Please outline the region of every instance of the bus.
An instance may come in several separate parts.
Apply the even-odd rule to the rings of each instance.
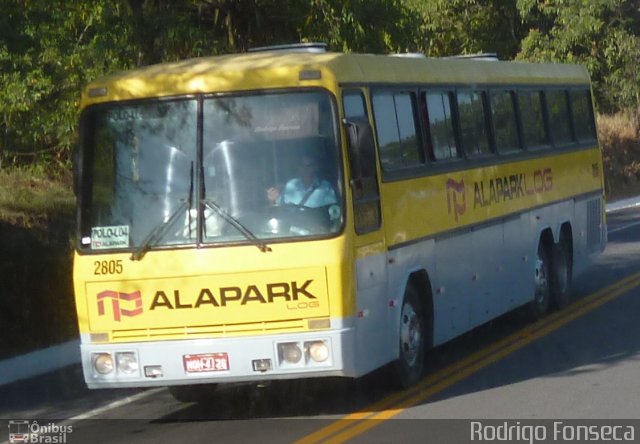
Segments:
[[[80,139],[75,161],[78,226],[74,265],[74,284],[84,377],[89,388],[168,386],[176,398],[186,401],[219,384],[327,377],[357,378],[383,366],[392,369],[397,386],[410,387],[423,376],[425,352],[518,307],[529,311],[535,319],[570,303],[571,283],[606,245],[602,158],[597,136],[589,74],[579,65],[508,62],[487,58],[430,58],[414,54],[386,55],[333,53],[321,45],[304,44],[148,66],[96,80],[86,87],[81,98]]]

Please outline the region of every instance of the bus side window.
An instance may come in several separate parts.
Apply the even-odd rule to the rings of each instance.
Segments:
[[[373,109],[381,164],[384,171],[390,171],[422,165],[425,161],[423,151],[418,136],[416,121],[417,111],[416,107],[415,94],[408,92],[401,92],[381,91],[373,93]]]
[[[549,139],[544,120],[544,113],[543,106],[542,91],[532,91],[522,90],[518,92],[518,101],[520,113],[523,140],[526,148],[541,148],[548,145]]]
[[[489,142],[489,135],[487,129],[487,119],[485,115],[485,93],[482,91],[463,91],[458,92],[457,97],[458,113],[460,125],[460,131],[463,149],[468,157],[472,157],[491,153]]]
[[[445,91],[430,91],[424,94],[427,108],[426,112],[428,123],[428,132],[433,153],[433,160],[439,161],[458,158],[459,156],[455,136],[455,132],[452,111],[452,93]]]
[[[592,140],[596,139],[596,135],[593,112],[593,108],[591,98],[590,91],[585,89],[580,90],[575,89],[570,92],[572,116],[577,140],[579,141],[586,140]]]
[[[368,121],[364,97],[359,90],[344,92],[343,97],[343,105],[345,116],[345,127],[349,148],[348,152],[351,176],[350,181],[353,195],[355,233],[362,234],[377,230],[381,224],[381,217],[380,202],[375,159],[375,149],[371,125]]]
[[[555,146],[570,144],[573,140],[573,138],[567,94],[565,90],[552,89],[546,91],[546,96],[547,110],[549,117],[549,123],[551,135]]]
[[[505,154],[520,151],[521,148],[518,133],[517,120],[515,106],[515,96],[513,91],[505,90],[500,91],[492,91],[490,95],[491,108],[491,112],[496,149],[499,154]]]

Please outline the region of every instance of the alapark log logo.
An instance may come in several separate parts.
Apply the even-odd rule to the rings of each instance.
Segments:
[[[453,214],[456,222],[458,222],[459,217],[465,213],[466,209],[466,196],[464,180],[457,181],[448,177],[446,184],[447,201],[449,214]]]
[[[108,305],[107,301],[111,301],[114,320],[120,322],[122,316],[133,317],[143,313],[142,297],[140,291],[129,293],[119,292],[110,290],[106,290],[97,294],[98,314],[99,316],[103,316],[106,312],[105,306]]]

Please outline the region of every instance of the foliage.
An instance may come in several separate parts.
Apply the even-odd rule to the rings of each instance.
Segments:
[[[635,123],[627,114],[619,113],[615,115],[599,115],[597,121],[599,137],[603,152],[605,187],[608,199],[615,199],[640,194],[640,142],[638,138]]]
[[[486,52],[495,53],[502,59],[510,59],[514,57],[518,50],[523,31],[521,22],[515,3],[511,1],[497,0],[410,0],[409,4],[421,14],[424,40],[418,48],[426,54],[432,56],[448,56],[462,54],[470,54]]]
[[[169,2],[158,0],[80,0],[73,2],[61,0],[0,0],[0,167],[37,163],[64,169],[68,166],[76,136],[79,92],[85,83],[103,74],[149,64],[200,56],[244,51],[251,47],[302,41],[324,41],[332,50],[381,53],[419,51],[431,56],[444,56],[467,53],[494,52],[502,59],[571,62],[584,64],[592,75],[599,109],[608,113],[633,108],[638,128],[640,96],[640,13],[635,0],[343,0],[176,0]]]
[[[158,0],[81,0],[74,2],[59,0],[0,0],[0,165],[30,163],[35,161],[67,166],[75,139],[79,92],[86,82],[105,73],[160,62],[213,54],[244,51],[250,47],[297,41],[326,41],[333,49],[383,52],[404,50],[414,47],[417,19],[400,0],[297,0],[286,2],[279,0],[176,0],[169,2]]]
[[[527,60],[576,63],[584,64],[592,76],[597,102],[601,111],[608,113],[630,108],[638,109],[640,94],[640,73],[637,68],[640,57],[640,13],[635,0],[548,0],[544,2],[533,0],[517,0],[517,6],[524,22],[529,28],[528,34],[522,41],[522,48],[517,58]]]

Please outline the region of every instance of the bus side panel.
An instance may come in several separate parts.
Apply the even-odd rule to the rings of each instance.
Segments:
[[[436,240],[436,263],[437,283],[435,287],[434,302],[434,346],[443,343],[467,331],[470,324],[470,311],[471,295],[473,290],[471,277],[474,271],[474,265],[467,255],[471,250],[474,234],[470,229],[465,231],[441,237]]]
[[[387,260],[386,255],[381,248],[375,248],[376,252],[364,252],[372,246],[367,246],[359,248],[356,261],[356,289],[357,293],[356,304],[356,355],[357,375],[361,376],[391,361],[394,357],[392,335],[397,338],[397,334],[393,334],[393,314],[389,302],[390,296],[387,291],[387,272],[386,268]],[[380,247],[384,245],[379,243]]]
[[[506,228],[507,224],[501,222],[485,226],[481,226],[465,232],[439,238],[437,242],[436,264],[437,274],[437,285],[435,293],[434,330],[434,345],[440,344],[496,317],[530,298],[529,292],[522,292],[523,278],[527,270],[516,260],[523,255],[524,247],[522,243],[515,243],[504,247],[505,229],[510,237],[514,235]],[[517,234],[521,231],[522,220],[518,218],[508,222]],[[521,296],[514,300],[513,294]]]
[[[503,270],[509,257],[503,248],[503,232],[504,228],[502,223],[496,223],[473,231],[473,248],[468,249],[473,265],[473,271],[471,275],[461,277],[470,281],[471,285],[470,328],[480,325],[503,313],[506,307],[505,302],[506,288],[508,280]]]
[[[504,285],[505,291],[504,297],[505,311],[514,309],[530,301],[533,297],[533,291],[534,262],[532,258],[531,239],[530,217],[528,213],[524,213],[512,218],[507,219],[504,224],[504,243],[503,248],[505,260],[500,264],[504,267],[503,276],[506,281]]]

